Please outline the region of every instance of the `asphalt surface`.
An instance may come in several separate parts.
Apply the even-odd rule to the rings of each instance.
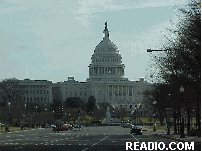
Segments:
[[[41,128],[42,129],[29,130],[25,130],[18,132],[9,133],[0,135],[0,150],[20,150],[18,151],[24,150],[28,151],[41,150],[50,150],[81,151],[117,151],[134,150],[134,142],[138,144],[137,149],[140,150],[140,146],[149,142],[155,142],[160,143],[160,142],[165,144],[165,149],[168,148],[170,143],[174,142],[177,144],[176,140],[171,139],[162,137],[157,135],[153,135],[151,131],[143,131],[143,135],[130,134],[130,128],[124,128],[117,126],[103,126],[101,127],[85,127],[80,129],[82,130],[77,129],[56,133],[50,128],[45,129]],[[193,150],[200,150],[200,146],[195,145]],[[176,150],[178,150],[176,145],[170,146]],[[145,148],[144,150],[155,150],[155,148],[151,149]],[[160,150],[158,147],[156,150]]]

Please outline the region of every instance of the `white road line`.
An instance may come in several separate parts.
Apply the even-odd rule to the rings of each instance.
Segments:
[[[88,149],[89,148],[86,148],[81,151],[84,151]]]
[[[141,145],[142,141],[141,143],[136,137],[134,137],[135,136],[131,134],[133,138],[137,139],[135,140],[138,141]],[[148,151],[150,151],[149,149]]]
[[[98,142],[90,146],[92,146],[96,145],[105,139],[111,135],[106,136],[106,137],[102,139]]]
[[[140,143],[141,143],[136,137],[133,137],[135,136],[131,134],[133,138],[135,138],[137,142],[138,141]]]

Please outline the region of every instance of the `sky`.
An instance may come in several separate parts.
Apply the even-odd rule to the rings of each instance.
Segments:
[[[69,76],[74,76],[76,81],[84,82],[88,77],[88,66],[91,62],[91,58],[95,48],[103,38],[103,32],[106,20],[108,23],[108,28],[110,32],[110,40],[117,46],[122,57],[122,61],[125,66],[125,77],[131,80],[137,80],[141,77],[147,78],[149,64],[151,64],[151,54],[146,51],[148,48],[155,49],[162,49],[163,44],[167,42],[165,37],[172,37],[172,34],[166,29],[172,29],[179,19],[178,9],[182,7],[190,1],[186,0],[98,0],[33,0],[0,0],[0,16],[1,20],[0,25],[0,79],[12,78],[23,79],[28,78],[34,80],[50,80],[54,82],[66,81]]]

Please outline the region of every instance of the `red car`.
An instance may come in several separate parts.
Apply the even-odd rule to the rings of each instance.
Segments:
[[[59,131],[67,131],[71,128],[70,127],[66,125],[61,125],[63,126],[59,126]],[[58,131],[58,126],[57,126],[53,128],[53,131]]]

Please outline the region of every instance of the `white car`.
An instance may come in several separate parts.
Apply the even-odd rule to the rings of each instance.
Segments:
[[[51,124],[51,128],[57,127],[53,124]]]

